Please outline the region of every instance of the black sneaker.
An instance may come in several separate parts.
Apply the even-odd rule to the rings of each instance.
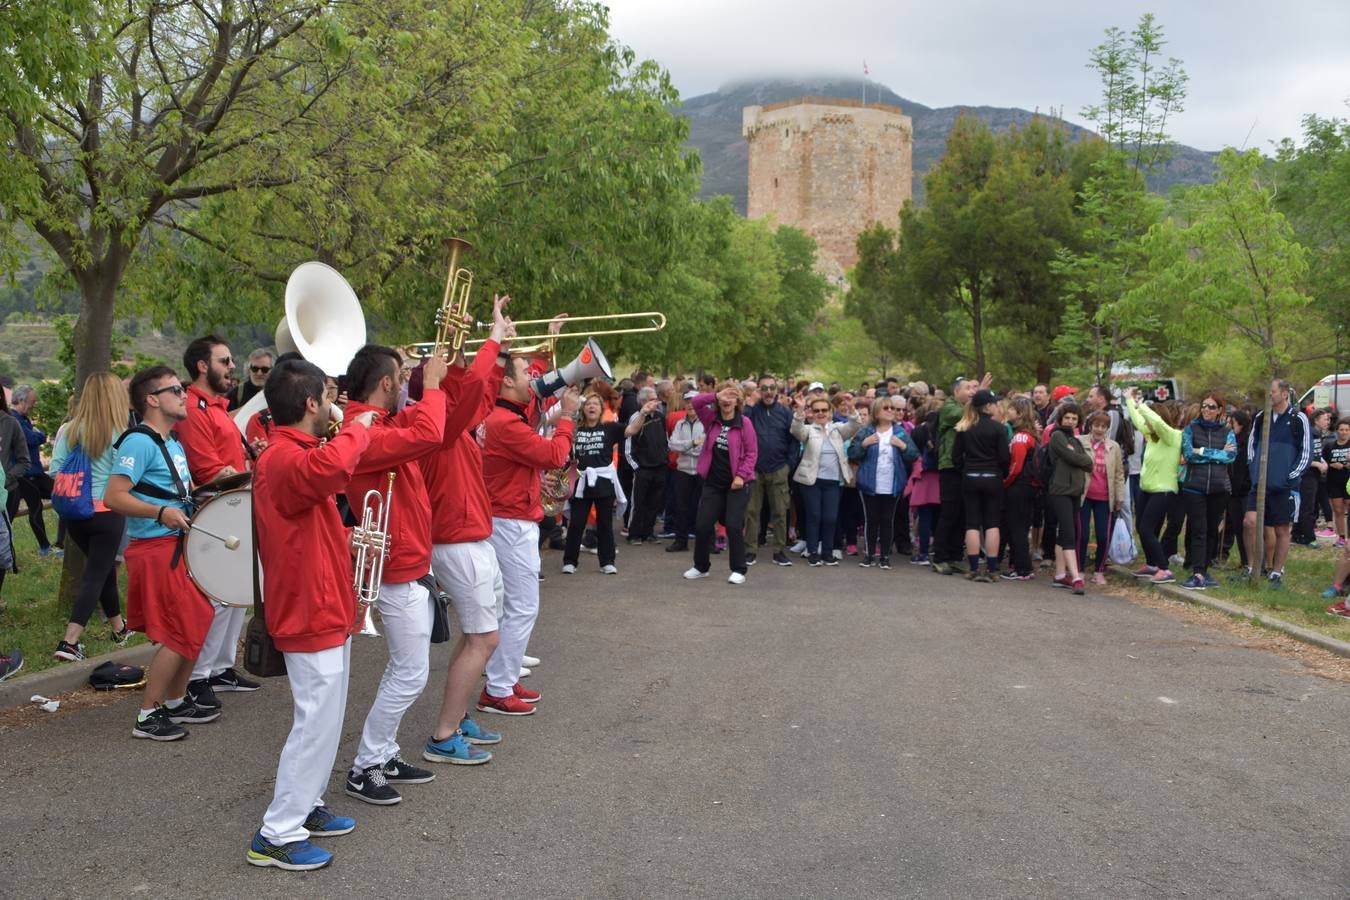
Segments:
[[[665,551],[670,553],[679,552],[687,552],[687,544],[683,541],[677,541],[667,545]]]
[[[389,783],[382,767],[377,765],[369,767],[358,773],[349,772],[346,781],[345,791],[348,795],[375,805],[393,805],[401,802],[402,797]]]
[[[212,689],[217,692],[249,692],[256,691],[261,687],[260,683],[246,678],[231,667],[216,675],[210,676],[209,683]]]
[[[881,556],[879,563],[879,567],[884,570],[888,570],[892,568],[889,556]]]
[[[165,708],[159,706],[143,720],[138,719],[131,734],[136,738],[144,738],[162,742],[173,741],[185,738],[189,735],[188,730],[173,722]]]
[[[24,658],[21,650],[16,648],[0,655],[0,683],[19,671],[23,667]]]
[[[862,558],[859,563],[859,567],[868,568],[872,567],[874,564],[874,559],[870,554]]]
[[[747,566],[752,566],[756,564],[757,560],[757,553],[751,552],[745,554],[745,562]]]
[[[187,698],[200,709],[209,710],[219,710],[223,707],[210,684],[210,680],[205,678],[188,682],[187,691]]]
[[[822,558],[817,554],[813,553],[808,556],[808,565],[814,567],[819,567],[824,564]]]
[[[383,774],[388,782],[407,784],[420,784],[429,782],[435,779],[435,774],[427,770],[416,767],[403,760],[400,755],[397,754],[383,766]]]
[[[82,644],[71,644],[63,640],[60,640],[53,654],[54,658],[67,661],[78,661],[86,659]]]
[[[781,551],[776,551],[773,556],[773,562],[778,565],[786,567],[794,565],[785,552]]]
[[[111,633],[110,639],[119,646],[126,646],[129,640],[135,633],[131,629],[124,627],[121,631]]]
[[[209,709],[197,706],[190,696],[185,701],[175,708],[161,707],[173,723],[180,723],[200,724],[212,722],[218,719],[221,714],[220,709]]]
[[[829,566],[838,566],[840,563],[840,559],[832,555],[824,558],[823,561],[824,565]]]

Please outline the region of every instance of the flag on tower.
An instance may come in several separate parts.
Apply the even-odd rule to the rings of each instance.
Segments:
[[[870,75],[869,70],[866,62],[864,58],[863,63],[863,70],[865,78]]]

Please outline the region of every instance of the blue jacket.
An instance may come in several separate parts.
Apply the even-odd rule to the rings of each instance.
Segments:
[[[35,427],[26,415],[14,412],[13,417],[20,423],[29,452],[30,470],[26,473],[29,477],[41,475],[45,470],[41,460],[40,449],[47,440],[46,434]]]
[[[869,436],[875,434],[876,430],[874,426],[869,425],[857,433],[851,440],[849,451],[850,459],[861,464],[857,474],[857,485],[862,494],[899,496],[902,492],[908,476],[907,466],[918,458],[918,449],[910,436],[901,425],[893,425],[893,435],[901,438],[906,443],[903,452],[889,444],[875,443],[864,448],[863,441]],[[879,454],[883,450],[892,454],[892,485],[878,487],[875,481]]]
[[[791,463],[791,452],[796,450],[798,443],[790,432],[793,416],[791,409],[779,402],[766,407],[762,402],[744,409],[744,414],[753,425],[758,443],[758,456],[755,468],[757,473],[771,473]]]
[[[1299,491],[1303,473],[1312,458],[1312,429],[1305,415],[1292,406],[1283,414],[1273,414],[1274,426],[1271,432],[1267,479],[1267,492]],[[1263,410],[1255,415],[1248,437],[1248,458],[1252,491],[1256,491],[1258,483],[1261,437],[1265,418]]]

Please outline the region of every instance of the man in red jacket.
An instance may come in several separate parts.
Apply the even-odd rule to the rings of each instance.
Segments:
[[[287,360],[276,365],[264,388],[273,419],[269,451],[260,458],[253,485],[258,550],[266,588],[264,615],[274,643],[283,653],[293,698],[293,724],[280,757],[273,799],[245,857],[250,864],[296,870],[316,869],[330,862],[333,854],[312,845],[308,837],[344,834],[356,827],[352,819],[334,815],[322,801],[340,743],[350,667],[350,637],[357,613],[348,537],[332,497],[345,488],[369,442],[373,410],[348,417],[344,429],[324,444],[331,407],[324,395],[324,375],[318,367],[302,360]]]
[[[217,478],[247,471],[250,466],[250,452],[227,410],[233,364],[229,347],[215,334],[194,339],[185,350],[182,361],[191,381],[186,394],[187,418],[177,426],[176,432],[187,453],[194,485],[204,485]],[[260,684],[237,673],[234,665],[246,611],[243,607],[228,607],[213,601],[215,617],[191,675],[188,694],[199,707],[219,710],[222,705],[216,692],[249,692],[259,690]]]
[[[433,781],[435,774],[407,763],[400,757],[397,733],[402,717],[424,689],[428,675],[432,619],[429,592],[418,580],[431,572],[431,507],[417,460],[442,445],[447,405],[440,386],[448,370],[445,361],[435,357],[425,364],[423,401],[395,412],[405,379],[400,354],[388,347],[369,344],[356,353],[347,370],[349,400],[344,414],[376,413],[369,444],[345,492],[357,520],[362,518],[367,492],[376,489],[388,504],[387,556],[377,603],[390,656],[374,701],[364,723],[361,741],[345,787],[348,794],[376,805],[392,805],[402,799],[391,783],[415,784]]]
[[[512,356],[504,375],[495,408],[486,420],[483,448],[483,477],[492,505],[492,533],[489,539],[501,570],[505,591],[498,646],[487,663],[487,686],[478,699],[477,710],[508,715],[530,715],[536,710],[531,701],[539,699],[535,692],[524,690],[519,683],[522,659],[539,611],[539,523],[543,517],[540,470],[561,467],[571,453],[574,428],[572,417],[581,403],[576,388],[569,388],[562,394],[558,426],[552,438],[541,437],[530,424],[526,413],[532,397],[527,360]]]
[[[502,312],[510,297],[494,298],[494,325],[489,339],[481,346],[471,367],[452,366],[444,384],[447,406],[446,434],[441,448],[419,460],[432,504],[432,568],[439,585],[449,594],[462,630],[452,654],[441,711],[435,731],[423,749],[423,758],[432,762],[468,765],[490,762],[492,754],[475,745],[499,743],[501,735],[479,727],[467,713],[482,671],[498,643],[498,620],[501,615],[504,589],[500,569],[488,538],[492,531],[492,510],[482,473],[482,457],[475,435],[465,430],[475,428],[493,408],[510,356],[502,347],[514,336],[514,328]]]

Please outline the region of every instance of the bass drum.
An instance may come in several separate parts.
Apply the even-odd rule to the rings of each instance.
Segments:
[[[223,605],[233,607],[250,607],[254,606],[252,578],[253,552],[252,525],[252,493],[250,488],[237,488],[218,492],[201,503],[191,520],[192,524],[222,537],[236,537],[240,543],[234,550],[228,549],[223,541],[194,529],[188,530],[183,543],[183,556],[191,579],[209,598]]]

